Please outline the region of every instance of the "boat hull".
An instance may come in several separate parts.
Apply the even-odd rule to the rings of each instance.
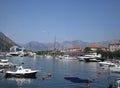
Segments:
[[[5,73],[5,77],[7,78],[12,77],[22,78],[20,77],[27,78],[35,78],[36,77],[36,73],[38,72],[33,72],[31,73],[23,73],[25,74],[21,73]]]
[[[110,67],[110,70],[111,72],[120,73],[120,67]]]
[[[84,61],[87,62],[100,62],[101,60],[97,58],[98,59],[94,58],[85,58]]]

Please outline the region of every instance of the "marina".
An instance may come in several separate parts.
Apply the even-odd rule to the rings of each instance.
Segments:
[[[9,78],[5,78],[5,73],[0,73],[0,86],[3,88],[9,88],[10,86],[13,88],[51,88],[106,88],[110,85],[108,84],[114,84],[112,85],[117,86],[117,82],[120,82],[115,80],[118,78],[119,78],[119,74],[110,72],[107,68],[107,70],[100,67],[99,63],[97,62],[91,62],[87,63],[76,59],[72,59],[68,60],[64,59],[57,59],[53,57],[52,58],[48,58],[43,56],[37,56],[35,57],[7,57],[8,60],[15,64],[19,64],[23,62],[24,62],[23,66],[26,68],[41,70],[39,71],[38,71],[35,78],[13,77]],[[10,70],[14,70],[16,68],[5,68],[6,71]],[[116,87],[114,88],[119,88],[117,87]],[[89,79],[89,83],[88,81]]]
[[[0,88],[120,88],[120,0],[75,0],[0,0],[0,13],[1,11],[0,18]]]

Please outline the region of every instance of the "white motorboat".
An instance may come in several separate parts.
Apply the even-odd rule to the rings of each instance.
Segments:
[[[101,60],[100,61],[101,55],[101,54],[96,55],[98,54],[96,53],[90,53],[92,54],[88,54],[83,56],[79,56],[78,59],[82,61],[89,62],[100,62]]]
[[[13,67],[14,66],[13,63],[10,62],[6,59],[0,59],[0,67],[3,67],[1,68],[6,67]]]
[[[101,60],[102,59],[91,57],[85,57],[84,60],[86,62],[100,62]]]
[[[22,66],[18,66],[17,70],[15,71],[6,71],[5,73],[5,77],[19,77],[32,78],[36,77],[36,72],[37,74],[38,70],[24,69]]]
[[[9,52],[8,54],[7,52],[6,57],[12,57],[12,56]]]
[[[120,65],[115,64],[117,65],[110,67],[110,70],[111,72],[120,73]]]
[[[106,61],[102,62],[98,62],[100,66],[115,66],[116,64],[110,61]]]
[[[84,56],[79,56],[76,58],[80,61],[84,61],[85,58],[89,58]]]
[[[18,46],[12,46],[10,49],[10,53],[9,51],[6,55],[7,57],[16,56],[24,56],[25,54],[24,49],[25,51],[25,49]]]
[[[101,58],[101,54],[94,53],[90,53],[90,54],[85,55],[86,57],[97,58]]]

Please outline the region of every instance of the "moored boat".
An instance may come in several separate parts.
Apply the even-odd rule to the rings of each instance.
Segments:
[[[101,62],[98,62],[100,66],[115,66],[116,64],[110,61],[105,61]]]
[[[120,65],[115,64],[117,65],[110,67],[110,70],[111,72],[120,73]]]
[[[78,59],[82,61],[89,62],[100,62],[101,60],[101,54],[96,55],[98,54],[96,53],[91,53],[83,56],[79,56],[79,58]]]
[[[36,72],[37,74],[38,70],[24,69],[22,66],[18,66],[17,70],[15,71],[6,71],[5,73],[5,77],[19,77],[32,78],[36,77]]]
[[[100,62],[101,60],[100,59],[88,57],[89,58],[84,58],[84,61],[87,62]]]
[[[14,64],[10,62],[6,59],[0,59],[0,67],[4,68],[7,67],[14,67]]]

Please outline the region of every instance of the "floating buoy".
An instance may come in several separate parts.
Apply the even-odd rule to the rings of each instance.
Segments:
[[[101,71],[98,71],[98,76],[102,75],[101,74]]]
[[[50,74],[49,72],[47,76],[48,76],[48,78],[52,76],[51,72]]]
[[[45,80],[47,77],[46,76],[42,76],[42,80]]]
[[[89,82],[87,81],[85,82],[85,86],[89,87],[87,86],[89,86]]]
[[[95,81],[97,79],[93,78],[92,77],[92,81]]]
[[[104,70],[106,68],[103,67],[102,69]]]
[[[101,74],[100,70],[99,72],[98,70],[98,74]]]
[[[44,79],[49,78],[53,75],[50,73],[46,74],[48,75],[42,76],[42,80],[46,80]]]

